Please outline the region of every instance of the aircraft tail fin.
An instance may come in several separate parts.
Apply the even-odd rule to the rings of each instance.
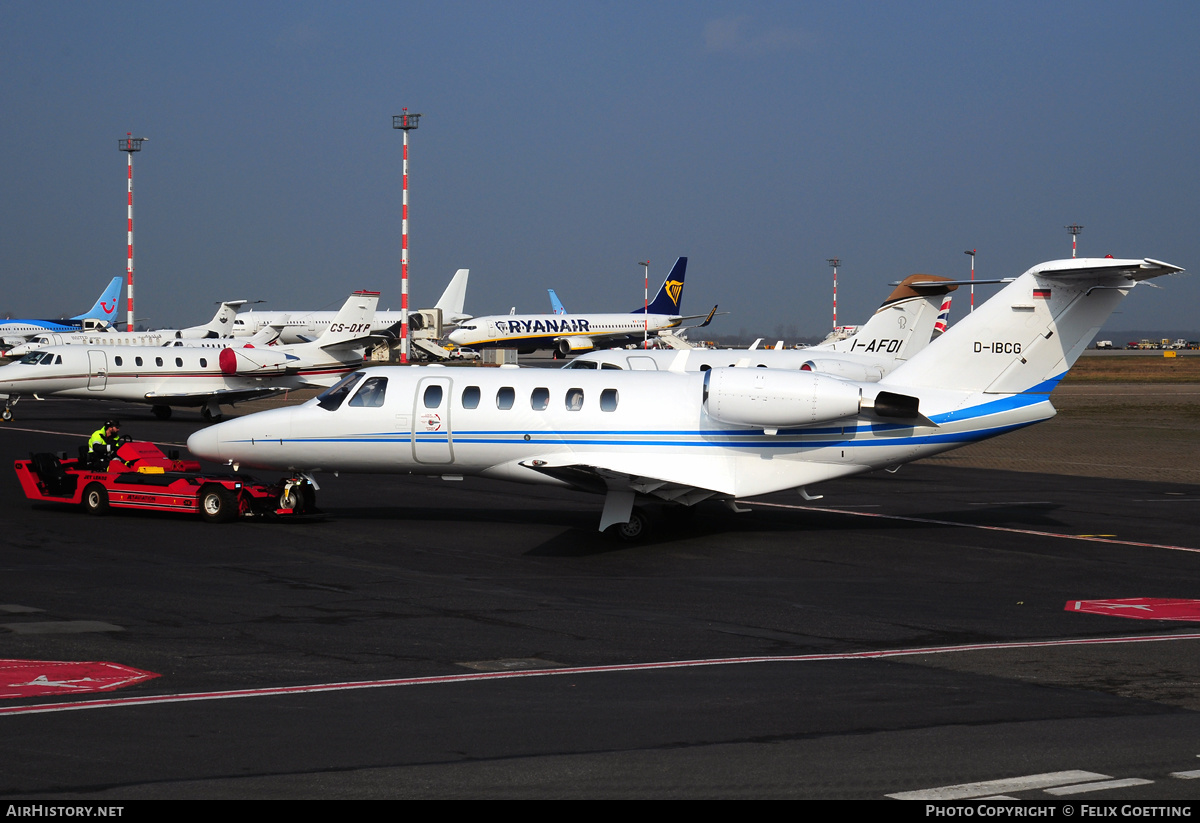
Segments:
[[[442,309],[443,323],[456,323],[471,316],[464,313],[465,298],[469,274],[469,269],[458,269],[435,305],[436,309]]]
[[[939,335],[946,332],[949,324],[949,316],[952,299],[952,295],[947,295],[944,299],[934,326],[934,334]]]
[[[184,331],[198,333],[194,335],[185,334],[184,336],[195,336],[207,339],[219,338],[232,336],[238,308],[247,302],[246,300],[222,302],[211,320],[205,325],[192,328]]]
[[[930,343],[944,297],[956,289],[955,283],[947,278],[921,274],[914,274],[901,281],[870,319],[852,336],[813,348],[844,352],[864,353],[897,360],[909,360]]]
[[[680,308],[687,262],[687,257],[679,257],[654,298],[649,304],[648,310],[649,314],[672,315],[677,315],[681,313]],[[638,307],[631,314],[642,314],[647,312],[645,307]]]
[[[348,346],[371,336],[371,327],[379,297],[379,292],[369,291],[357,291],[351,294],[326,331],[314,343],[323,349],[335,346]]]
[[[908,387],[924,387],[1006,394],[1049,394],[1129,291],[1144,279],[1180,272],[1182,268],[1151,259],[1082,258],[1051,261],[1034,266],[952,327],[937,340],[883,379],[882,383]]]
[[[113,278],[92,307],[85,313],[69,318],[73,320],[100,319],[111,323],[116,320],[123,278],[119,276]]]
[[[554,289],[548,288],[548,293],[552,308],[553,314],[558,315],[566,314],[567,312],[564,305],[558,297]]]

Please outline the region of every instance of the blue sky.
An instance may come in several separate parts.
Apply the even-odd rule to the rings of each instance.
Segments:
[[[830,325],[830,257],[840,256],[839,320],[860,323],[881,302],[891,282],[915,271],[965,277],[975,247],[978,277],[1012,276],[1043,260],[1070,256],[1069,223],[1081,223],[1080,254],[1155,257],[1199,271],[1197,157],[1200,17],[1191,3],[892,3],[708,2],[138,3],[6,3],[0,4],[0,99],[6,156],[0,234],[1,311],[39,317],[82,311],[125,265],[125,158],[116,141],[128,132],[151,138],[135,159],[136,313],[154,326],[202,322],[218,299],[262,299],[279,309],[336,307],[353,288],[380,289],[383,307],[399,308],[400,138],[390,119],[404,107],[425,114],[411,138],[410,213],[412,305],[431,306],[456,268],[470,267],[469,312],[548,311],[547,286],[575,310],[629,310],[642,301],[642,259],[659,282],[677,255],[689,256],[685,311],[730,310],[719,330],[818,335]],[[1187,274],[1134,293],[1108,328],[1196,329],[1200,279]]]

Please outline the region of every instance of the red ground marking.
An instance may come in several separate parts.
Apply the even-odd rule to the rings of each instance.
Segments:
[[[1127,618],[1153,620],[1172,620],[1200,622],[1200,600],[1149,598],[1134,598],[1128,599],[1094,600],[1076,600],[1067,602],[1065,610],[1107,615]]]
[[[0,698],[36,697],[72,693],[85,693],[115,690],[161,676],[160,675],[109,662],[30,661],[26,660],[0,660]]]

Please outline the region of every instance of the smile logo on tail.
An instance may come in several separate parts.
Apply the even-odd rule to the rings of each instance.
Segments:
[[[669,280],[666,284],[665,288],[668,295],[676,306],[678,305],[682,289],[684,284],[681,281]]]
[[[104,313],[108,314],[113,312],[116,307],[118,301],[114,300],[111,306],[107,303],[103,301],[100,302],[100,305]]]

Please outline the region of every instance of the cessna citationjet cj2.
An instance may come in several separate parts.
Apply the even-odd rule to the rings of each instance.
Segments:
[[[208,420],[220,416],[220,404],[231,404],[309,386],[332,386],[346,373],[362,366],[362,347],[369,341],[371,320],[378,298],[378,292],[357,292],[351,295],[335,320],[315,342],[289,346],[257,347],[241,342],[214,350],[196,346],[175,346],[172,340],[164,346],[106,346],[72,345],[47,346],[32,352],[20,361],[0,367],[0,394],[6,401],[2,414],[5,421],[12,419],[12,407],[22,396],[95,398],[150,404],[159,419],[170,418],[172,406],[200,407]]]
[[[1049,419],[1055,414],[1048,395],[1122,299],[1143,280],[1182,270],[1151,259],[1091,259],[1057,260],[1034,266],[900,367],[874,384],[806,371],[720,367],[689,373],[601,370],[370,368],[348,377],[331,390],[301,406],[262,412],[209,427],[192,435],[187,447],[201,458],[304,473],[322,470],[479,476],[592,490],[605,495],[600,528],[615,526],[625,537],[637,537],[648,522],[635,502],[655,499],[690,505],[708,499],[735,501],[906,463]]]

